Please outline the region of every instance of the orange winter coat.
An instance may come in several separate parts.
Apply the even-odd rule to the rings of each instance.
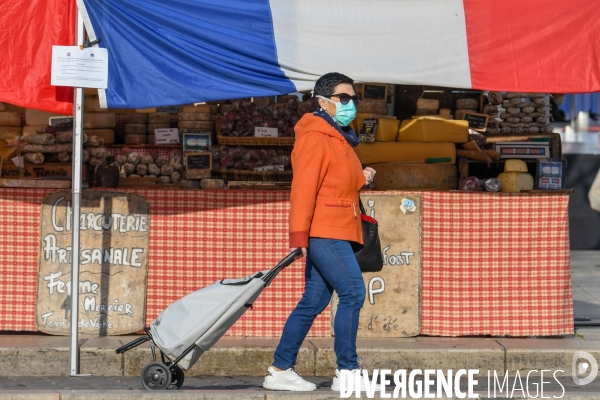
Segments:
[[[307,112],[295,126],[295,142],[291,157],[293,176],[291,188],[289,227],[290,247],[307,247],[309,237],[337,239],[363,243],[359,203],[359,191],[366,184],[360,162],[352,146],[348,144],[343,135],[322,118]]]

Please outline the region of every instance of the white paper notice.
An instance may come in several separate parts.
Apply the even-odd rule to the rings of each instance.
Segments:
[[[108,53],[107,49],[97,47],[80,49],[78,46],[52,46],[51,86],[60,86],[107,89],[108,80]]]

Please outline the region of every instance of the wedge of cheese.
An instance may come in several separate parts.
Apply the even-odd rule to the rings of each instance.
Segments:
[[[507,159],[505,163],[504,172],[528,172],[528,170],[527,166],[525,162],[519,159]]]
[[[383,118],[378,120],[378,122],[375,137],[375,141],[380,142],[395,142],[397,137],[400,124],[400,120],[394,119]]]
[[[425,163],[427,158],[450,158],[449,163],[455,163],[456,155],[456,149],[454,143],[435,143],[413,142],[377,142],[373,143],[361,143],[355,149],[357,155],[362,164],[410,162]]]
[[[373,182],[374,186],[374,190],[419,190],[423,189],[444,190],[456,190],[458,185],[457,180],[457,168],[451,164],[398,163],[379,163],[367,165],[377,171]]]
[[[427,142],[464,143],[468,141],[469,129],[467,120],[452,120],[433,117],[421,117],[408,120],[403,120],[398,134],[397,141],[402,142]]]
[[[524,190],[534,190],[534,180],[533,176],[528,173],[520,172],[503,172],[498,177],[501,183],[501,192],[510,193],[518,193]]]

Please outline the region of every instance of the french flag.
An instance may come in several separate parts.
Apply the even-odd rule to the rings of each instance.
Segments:
[[[75,0],[83,17],[90,40],[101,39],[99,46],[109,50],[109,81],[107,90],[99,90],[101,106],[111,108],[140,108],[249,97],[281,94],[312,89],[317,78],[325,73],[335,71],[346,74],[357,81],[439,86],[472,89],[529,92],[573,93],[600,91],[600,1],[590,0],[316,0]],[[64,4],[67,0],[46,0]],[[68,7],[53,12],[69,12]]]

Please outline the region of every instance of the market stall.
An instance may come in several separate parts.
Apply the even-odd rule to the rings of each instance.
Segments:
[[[363,195],[386,231],[385,266],[380,275],[364,275],[370,294],[361,323],[370,336],[398,337],[418,335],[560,335],[573,333],[567,213],[568,196],[560,140],[550,125],[550,92],[599,90],[600,75],[589,54],[598,52],[588,4],[556,2],[535,8],[538,17],[524,25],[505,2],[499,8],[470,2],[435,1],[422,8],[410,2],[359,2],[352,8],[329,3],[346,14],[332,28],[345,51],[342,58],[318,38],[319,26],[332,23],[320,4],[308,0],[292,9],[284,2],[232,3],[226,11],[202,1],[192,8],[177,3],[151,4],[132,1],[118,9],[97,0],[77,0],[89,38],[111,52],[107,89],[85,90],[82,138],[73,134],[73,121],[65,117],[71,106],[56,87],[49,86],[48,55],[49,44],[69,44],[73,26],[40,37],[44,62],[8,50],[9,64],[29,66],[32,77],[22,91],[4,88],[25,79],[14,67],[0,77],[0,134],[1,184],[5,245],[13,245],[0,256],[2,268],[0,330],[38,330],[66,335],[70,310],[67,269],[58,271],[53,264],[69,264],[69,249],[58,240],[67,235],[70,218],[68,196],[53,191],[70,188],[73,136],[84,141],[84,185],[93,193],[82,208],[83,275],[127,274],[128,268],[139,268],[135,279],[121,281],[124,293],[111,299],[114,278],[80,281],[82,333],[111,334],[110,312],[126,312],[146,324],[174,300],[223,276],[241,276],[276,262],[287,250],[287,204],[292,176],[289,157],[294,141],[294,124],[317,106],[309,91],[316,78],[336,64],[348,67],[344,72],[361,82],[354,87],[363,97],[353,126],[361,142],[356,151],[361,162],[378,170],[373,187]],[[230,335],[276,336],[302,288],[302,266],[297,262],[262,296],[260,302],[229,331]],[[122,233],[149,234],[149,239],[114,247],[104,225]],[[68,22],[74,13],[73,2],[55,0],[53,13]],[[572,24],[572,34],[584,40],[566,40],[555,15],[560,9]],[[313,327],[313,336],[330,336],[330,316],[326,312]],[[135,199],[139,212],[125,216],[116,205]],[[20,20],[28,12],[16,7],[6,12],[7,23]],[[572,53],[578,64],[556,63],[562,51]],[[94,229],[103,233],[98,247],[88,236]],[[357,57],[374,60],[371,68],[358,67]],[[123,297],[134,291],[137,299],[121,307]],[[408,198],[417,211],[398,211]],[[396,46],[382,46],[377,39],[389,36]],[[44,26],[44,12],[30,16]],[[354,44],[371,41],[372,48],[354,48]],[[512,57],[497,56],[509,45]],[[301,18],[306,30],[291,29]],[[85,318],[96,311],[99,320]]]
[[[419,191],[422,198],[422,237],[420,309],[421,334],[449,336],[468,335],[496,335],[529,336],[570,334],[573,328],[567,213],[568,194],[499,194]],[[186,294],[226,276],[243,276],[277,262],[287,251],[287,231],[288,191],[182,190],[147,190],[130,190],[147,198],[150,205],[150,231],[146,323],[150,323],[167,305]],[[40,205],[50,189],[0,189],[1,238],[3,249],[0,259],[1,282],[0,299],[0,330],[35,331],[38,270],[40,259]],[[228,334],[255,336],[279,336],[286,318],[303,290],[303,265],[297,261],[275,281]],[[330,336],[330,315],[326,311],[316,320],[310,336]]]

